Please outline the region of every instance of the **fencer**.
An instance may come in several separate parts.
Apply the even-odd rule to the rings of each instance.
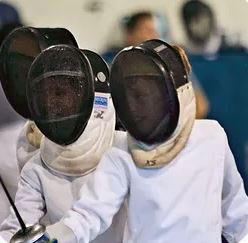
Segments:
[[[26,85],[28,72],[31,65],[36,56],[44,49],[52,45],[59,44],[65,44],[78,47],[76,40],[69,30],[62,28],[45,28],[21,27],[13,30],[5,39],[1,47],[0,56],[1,56],[0,65],[0,73],[1,83],[6,97],[13,109],[20,115],[25,118],[30,120],[30,113],[28,107],[26,95]],[[35,154],[40,142],[42,135],[33,122],[28,121],[24,126],[18,137],[17,144],[17,155],[19,170],[24,166],[25,162]]]
[[[243,187],[243,182],[237,170],[233,156],[228,145],[227,135],[217,121],[203,120],[195,120],[195,98],[191,82],[187,79],[188,74],[178,51],[167,43],[157,40],[152,40],[135,47],[129,47],[120,52],[114,59],[110,74],[111,93],[116,111],[128,132],[127,143],[129,149],[112,148],[103,156],[93,175],[81,189],[81,197],[59,222],[47,228],[48,234],[63,243],[76,242],[85,243],[92,240],[107,229],[111,223],[113,216],[119,209],[126,197],[128,202],[128,220],[123,242],[127,243],[163,243],[167,242],[180,243],[220,243],[222,232],[229,242],[237,242],[248,240],[248,200]]]
[[[19,177],[19,171],[28,160],[37,152],[37,148],[41,137],[40,133],[33,122],[25,122],[24,118],[30,119],[30,115],[27,106],[25,91],[25,85],[29,68],[33,60],[42,50],[50,45],[57,44],[65,44],[77,46],[76,40],[73,36],[67,29],[57,28],[43,28],[21,27],[14,30],[7,36],[1,44],[0,57],[0,77],[2,88],[0,91],[0,95],[5,95],[8,101],[1,112],[1,125],[6,122],[5,126],[1,126],[0,130],[1,164],[1,174],[13,199],[17,189]],[[0,224],[9,215],[9,203],[0,186]],[[15,110],[17,112],[11,111],[16,115],[14,116],[7,108]],[[14,123],[15,119],[18,122]]]
[[[24,220],[27,225],[39,222],[49,225],[59,221],[70,208],[73,202],[83,196],[80,191],[81,187],[91,176],[103,153],[113,145],[123,147],[122,142],[125,138],[125,132],[115,133],[115,112],[109,90],[108,81],[109,72],[105,62],[96,54],[89,51],[85,54],[78,49],[63,45],[51,47],[43,51],[34,61],[30,69],[27,90],[28,103],[32,119],[44,136],[41,139],[39,152],[26,163],[22,171],[15,202]],[[110,229],[92,242],[98,243],[121,242],[126,218],[124,205],[115,218]],[[15,217],[12,213],[3,223],[0,228],[0,236],[7,242],[19,228]],[[94,79],[98,79],[99,84],[95,90],[100,91],[94,93]],[[92,69],[97,73],[94,76]]]

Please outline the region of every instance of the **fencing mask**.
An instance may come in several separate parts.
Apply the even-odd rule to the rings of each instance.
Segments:
[[[38,84],[39,79],[41,84],[49,86],[43,88],[44,92],[44,98],[48,101],[44,101],[36,94],[36,87],[32,88],[28,93],[30,93],[29,100],[35,99],[35,102],[31,101],[31,111],[40,106],[37,113],[35,110],[32,114],[38,114],[41,120],[45,119],[44,124],[36,118],[34,118],[37,125],[45,135],[41,141],[40,152],[42,160],[48,168],[57,173],[69,176],[79,176],[84,175],[94,170],[103,154],[108,148],[112,146],[114,133],[115,119],[115,113],[111,97],[110,96],[108,79],[109,75],[108,67],[98,54],[88,50],[81,50],[81,55],[72,48],[60,46],[54,46],[44,51],[35,61],[31,68],[30,77],[36,72],[33,66],[42,67],[46,64],[48,69],[42,74],[30,79],[31,86]],[[66,139],[67,136],[61,136],[60,134],[66,131],[76,132],[71,134],[72,139]],[[73,99],[74,93],[70,91],[71,88],[77,90],[79,87],[79,90]],[[61,96],[55,99],[53,92],[60,92]],[[95,97],[93,93],[93,79],[95,83]],[[86,59],[89,60],[88,65],[82,66]],[[43,106],[47,106],[46,111],[41,113]],[[50,79],[52,77],[51,87],[46,79]],[[50,70],[53,65],[59,68]],[[37,85],[38,90],[43,90]],[[80,86],[84,92],[80,92]],[[99,81],[101,85],[96,85]],[[52,129],[48,128],[51,124]],[[44,59],[40,59],[43,55]],[[78,68],[77,62],[80,64]],[[80,97],[76,96],[80,93]],[[68,104],[67,100],[71,100]],[[42,92],[39,93],[43,96]],[[77,84],[79,78],[79,84]],[[83,130],[77,128],[82,128]]]
[[[30,68],[28,76],[27,95],[29,108],[32,120],[34,120],[37,126],[45,136],[56,143],[63,145],[67,145],[76,141],[83,131],[91,114],[94,96],[93,74],[90,64],[88,60],[79,49],[64,45],[56,45],[46,49],[36,57]]]
[[[36,56],[41,53],[42,50],[52,45],[59,44],[65,44],[75,46],[77,47],[77,43],[73,36],[67,29],[59,28],[44,28],[22,27],[14,30],[8,35],[1,46],[0,55],[0,80],[6,96],[9,102],[16,112],[25,118],[30,118],[30,113],[28,108],[26,92],[26,85],[28,72],[31,65]]]
[[[149,40],[135,47],[129,47],[124,49],[118,53],[113,62],[110,77],[110,86],[114,104],[116,111],[129,134],[129,148],[136,164],[141,167],[160,167],[174,158],[179,151],[183,148],[188,138],[192,128],[195,116],[195,105],[194,94],[192,86],[188,79],[187,68],[184,64],[182,57],[177,49],[162,41],[158,40]]]

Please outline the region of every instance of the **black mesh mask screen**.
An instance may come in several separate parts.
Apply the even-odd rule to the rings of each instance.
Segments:
[[[151,144],[165,141],[172,133],[174,131],[177,124],[179,112],[179,105],[175,89],[172,81],[166,70],[157,62],[158,60],[153,58],[147,53],[143,52],[142,50],[133,48],[134,49],[121,51],[115,59],[112,66],[110,78],[111,92],[116,111],[121,121],[129,133],[135,138],[140,141]]]
[[[21,27],[11,32],[1,46],[0,57],[0,80],[7,98],[12,107],[21,115],[26,118],[30,118],[30,112],[28,108],[26,93],[26,87],[28,71],[35,57],[44,49],[51,45],[58,44],[65,44],[77,46],[77,44],[72,34],[68,30],[60,28],[43,28]]]
[[[26,87],[27,75],[30,67],[36,55],[40,54],[40,49],[36,42],[34,44],[32,34],[28,30],[22,29],[21,27],[22,31],[15,31],[11,33],[3,44],[1,50],[0,57],[1,55],[0,72],[0,77],[3,88],[7,98],[9,102],[16,111],[25,118],[29,118],[30,114],[28,108],[26,97]]]
[[[45,50],[36,58],[31,67],[28,78],[28,87],[27,92],[30,111],[33,119],[43,134],[51,140],[58,144],[67,145],[72,143],[77,140],[82,133],[86,125],[91,114],[94,97],[94,92],[93,75],[91,67],[87,58],[77,49],[68,46],[58,45],[49,48]]]

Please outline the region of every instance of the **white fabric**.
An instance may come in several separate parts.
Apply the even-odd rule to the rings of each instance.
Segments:
[[[18,165],[20,172],[24,166],[28,161],[31,157],[32,157],[39,151],[38,148],[30,144],[30,143],[27,138],[27,130],[31,129],[30,128],[31,123],[34,123],[30,121],[27,121],[24,126],[19,135],[17,140],[16,153],[18,164]]]
[[[47,167],[56,172],[64,175],[73,176],[78,176],[86,174],[94,170],[103,154],[106,150],[112,146],[115,126],[115,112],[112,100],[109,94],[96,92],[93,110],[88,123],[83,133],[75,143],[67,146],[62,146],[55,143],[44,137],[41,142],[40,151],[42,160],[47,166]]]
[[[0,235],[0,243],[7,243],[7,241],[5,241]]]
[[[112,217],[118,210],[124,199],[128,199],[128,223],[124,243],[221,243],[221,232],[227,238],[230,243],[238,243],[248,232],[248,200],[243,187],[243,182],[237,170],[233,156],[228,145],[226,134],[217,122],[205,120],[196,120],[191,134],[186,146],[170,164],[158,169],[149,170],[136,167],[129,152],[115,148],[108,151],[100,162],[94,174],[81,190],[81,199],[75,203],[72,208],[56,226],[57,228],[63,225],[70,227],[77,238],[77,242],[84,243],[88,242],[106,229],[111,223]],[[63,236],[54,234],[48,227],[49,234],[58,238],[59,242],[63,242]],[[72,238],[68,243],[76,241]]]
[[[16,144],[17,138],[24,124],[23,120],[16,123],[11,123],[10,125],[1,127],[0,130],[0,157],[1,155],[0,164],[0,174],[13,199],[17,189],[17,185],[19,178],[19,173],[16,156]],[[0,184],[0,223],[6,218],[9,213],[9,203]]]
[[[63,243],[68,243],[73,239],[71,238],[75,239],[72,241],[74,242],[76,241],[76,237],[74,235],[72,230],[68,227],[64,225],[61,227],[57,227],[55,223],[54,225],[51,225],[50,227],[56,236],[57,235],[61,235],[65,236],[63,238]],[[49,232],[46,233],[49,235]],[[50,235],[49,237],[51,238]]]
[[[247,235],[238,243],[248,243],[248,235]]]
[[[72,177],[59,175],[50,170],[42,163],[38,152],[30,161],[28,161],[22,170],[20,182],[19,183],[15,201],[16,205],[26,224],[34,224],[40,221],[47,225],[53,224],[59,221],[71,207],[74,201],[84,196],[80,191],[82,185],[86,183],[88,179],[92,176],[92,173],[79,177]],[[102,235],[97,238],[93,243],[121,243],[122,241],[123,229],[126,222],[126,208],[123,206],[119,213],[114,218],[112,226]],[[11,215],[6,219],[0,227],[0,237],[3,237],[8,242],[14,233],[18,231],[20,227],[12,210]],[[126,148],[126,137],[125,132],[116,132],[113,146]],[[66,237],[63,237],[63,241],[58,241],[62,243]],[[44,216],[46,216],[46,221],[44,222]],[[53,234],[49,236],[53,239]]]
[[[178,98],[180,107],[179,120],[176,129],[169,139],[163,143],[149,146],[141,142],[136,140],[132,137],[128,135],[128,145],[134,161],[136,165],[142,168],[158,168],[163,166],[168,163],[175,158],[178,153],[182,150],[186,143],[188,139],[192,129],[195,120],[196,106],[194,92],[191,81],[183,86],[177,89]]]

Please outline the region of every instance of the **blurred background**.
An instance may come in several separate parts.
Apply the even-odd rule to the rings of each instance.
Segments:
[[[90,49],[100,53],[110,65],[113,57],[121,48],[130,44],[135,44],[143,40],[156,37],[181,46],[186,50],[193,68],[191,79],[195,86],[197,101],[197,118],[217,119],[227,132],[230,145],[235,157],[238,168],[245,182],[246,190],[248,191],[248,61],[247,51],[248,43],[248,0],[206,0],[202,1],[168,0],[127,0],[123,1],[117,0],[75,0],[71,1],[65,0],[42,1],[30,0],[6,0],[0,2],[0,33],[3,37],[15,26],[23,25],[37,27],[64,27],[71,31],[82,49]],[[4,133],[6,126],[21,119],[10,107],[0,89],[0,132]],[[148,25],[142,23],[141,18],[137,18],[137,13],[145,13],[143,20],[151,14],[152,18]],[[12,5],[16,11],[7,8],[6,4]]]
[[[27,25],[38,27],[66,27],[73,33],[81,47],[102,51],[112,42],[117,45],[121,40],[121,31],[117,29],[120,19],[124,16],[133,12],[143,10],[151,10],[165,16],[169,27],[172,40],[179,43],[184,43],[186,40],[186,36],[180,15],[180,11],[184,0],[156,0],[152,1],[148,0],[127,0],[123,1],[117,0],[75,0],[71,1],[65,0],[55,0],[51,1],[47,0],[40,1],[30,0],[4,0],[14,5],[18,10],[24,23]],[[208,4],[214,11],[220,30],[224,32],[231,42],[235,42],[239,41],[245,45],[248,45],[248,32],[247,28],[248,18],[248,1],[244,0],[209,0],[204,2]]]

